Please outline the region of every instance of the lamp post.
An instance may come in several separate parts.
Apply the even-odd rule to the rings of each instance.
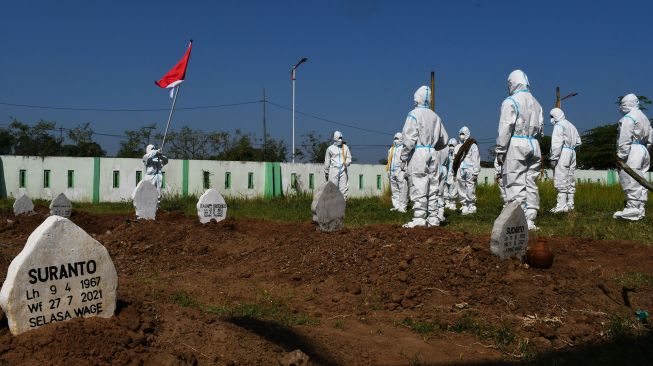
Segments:
[[[292,163],[295,163],[295,90],[296,70],[301,64],[307,61],[307,58],[303,57],[305,58],[300,59],[298,63],[293,66],[291,71],[292,89]]]

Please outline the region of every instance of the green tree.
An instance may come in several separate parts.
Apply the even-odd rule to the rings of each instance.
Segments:
[[[582,144],[577,150],[577,164],[580,169],[610,169],[615,167],[615,151],[618,129],[618,124],[608,124],[588,130],[582,134]]]
[[[0,129],[0,155],[8,155],[13,154],[14,145],[15,139],[13,135],[10,130],[2,128],[4,129]]]
[[[87,122],[79,125],[68,132],[68,138],[74,143],[72,144],[62,145],[62,155],[66,156],[89,157],[99,157],[106,156],[106,151],[103,150],[100,145],[92,140],[93,131],[90,127],[90,123]]]
[[[330,144],[330,142],[328,139],[324,139],[321,135],[316,133],[315,131],[312,131],[302,136],[304,139],[302,144],[302,148],[297,156],[304,159],[308,162],[313,163],[319,163],[323,162],[325,157],[326,151]]]
[[[147,145],[153,141],[151,141],[152,135],[152,131],[157,127],[154,123],[140,128],[139,130],[129,130],[124,132],[127,138],[125,141],[120,142],[120,147],[116,157],[125,158],[139,158],[143,156]]]
[[[33,156],[55,156],[60,154],[63,140],[54,136],[50,133],[55,129],[55,123],[47,121],[41,120],[32,127],[15,119],[9,124],[9,129],[14,138],[14,154],[18,155]]]

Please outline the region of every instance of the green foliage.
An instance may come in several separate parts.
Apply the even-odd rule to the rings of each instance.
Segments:
[[[15,119],[9,125],[9,132],[14,136],[13,143],[13,151],[15,155],[36,156],[59,156],[62,140],[54,137],[51,133],[55,128],[55,123],[41,120],[32,127]]]
[[[429,335],[447,329],[446,324],[441,324],[435,320],[429,321],[416,321],[409,317],[402,319],[401,324],[407,327],[412,331],[419,334],[424,335]]]
[[[319,134],[314,131],[313,131],[301,136],[305,139],[302,144],[302,149],[297,151],[296,156],[304,161],[311,163],[320,163],[324,162],[326,151],[330,144],[330,140],[324,138]]]
[[[618,124],[610,124],[597,127],[586,131],[582,136],[582,144],[577,150],[577,164],[579,169],[610,169],[615,167],[615,153],[618,130]]]
[[[622,275],[616,276],[614,279],[615,283],[619,285],[624,287],[637,289],[644,287],[653,287],[653,274],[649,274],[640,272],[629,272]]]
[[[145,152],[145,149],[147,145],[154,142],[152,134],[154,129],[156,128],[156,124],[153,123],[142,127],[138,130],[129,130],[124,132],[127,138],[127,139],[120,142],[120,147],[117,153],[116,157],[123,158],[142,158]]]
[[[233,318],[249,318],[272,321],[286,326],[301,325],[313,325],[320,324],[318,320],[292,310],[284,300],[274,297],[268,291],[262,291],[257,298],[255,302],[238,303],[234,305],[226,305],[212,306],[202,304],[191,296],[185,291],[181,290],[174,293],[171,298],[173,303],[177,304],[183,307],[193,308],[197,308],[206,313]]]

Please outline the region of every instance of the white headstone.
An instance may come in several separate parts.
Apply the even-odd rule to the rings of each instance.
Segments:
[[[503,259],[512,257],[521,258],[525,253],[528,243],[528,227],[526,218],[523,209],[518,201],[513,201],[504,207],[501,213],[495,221],[492,233],[490,247],[492,253]]]
[[[60,193],[50,204],[50,211],[51,215],[55,215],[63,217],[70,217],[72,209],[72,203],[67,197],[64,193]]]
[[[227,214],[227,205],[221,194],[216,190],[212,189],[208,189],[199,199],[196,207],[199,219],[201,223],[207,223],[213,220],[219,222],[225,219]]]
[[[50,216],[30,235],[24,248],[14,259],[9,266],[6,279],[0,291],[0,305],[7,316],[11,333],[15,335],[52,323],[64,321],[74,318],[97,316],[107,318],[113,315],[116,305],[117,273],[106,248],[68,219],[58,216]]]
[[[344,222],[346,203],[343,195],[333,182],[326,182],[315,192],[311,208],[312,208],[313,220],[318,226],[318,230],[325,232],[329,232],[341,230],[344,226]]]
[[[30,197],[25,194],[23,194],[17,199],[15,201],[13,205],[14,214],[17,216],[22,214],[34,212],[34,205]]]
[[[153,183],[148,180],[142,180],[135,189],[132,196],[133,200],[133,204],[136,210],[136,215],[138,219],[144,219],[153,220],[155,219],[158,203],[158,193],[156,188]]]

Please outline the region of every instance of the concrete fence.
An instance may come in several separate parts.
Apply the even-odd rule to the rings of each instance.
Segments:
[[[24,192],[33,198],[50,200],[63,191],[72,201],[111,202],[129,201],[136,185],[144,177],[144,167],[141,159],[117,158],[37,157],[0,155],[0,198],[16,197]],[[218,189],[224,196],[249,198],[260,197],[274,197],[302,192],[310,192],[326,181],[322,164],[304,164],[199,160],[181,160],[171,159],[164,169],[164,195],[176,195],[180,196],[199,195],[209,188]],[[384,164],[352,164],[349,168],[349,197],[378,196],[388,187],[388,179]],[[618,184],[617,173],[612,170],[578,170],[575,175],[579,181],[606,184]],[[494,184],[494,169],[483,168],[479,176],[479,184]],[[545,180],[553,176],[550,170],[545,172]],[[648,180],[653,178],[650,171],[647,175]]]

